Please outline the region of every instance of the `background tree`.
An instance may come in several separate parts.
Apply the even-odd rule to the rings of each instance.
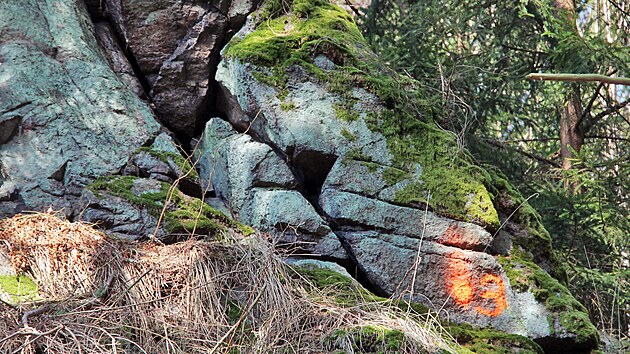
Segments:
[[[619,77],[630,76],[630,3],[614,0],[594,0],[574,2],[570,0],[471,1],[461,0],[374,0],[359,21],[369,42],[392,67],[419,80],[432,95],[430,104],[439,108],[441,124],[458,135],[480,160],[499,167],[517,184],[523,193],[539,196],[530,200],[540,212],[548,229],[552,234],[558,255],[566,267],[570,287],[588,308],[592,319],[603,329],[618,336],[628,336],[630,296],[629,284],[630,186],[630,111],[629,107],[630,87],[602,82],[530,81],[525,76],[536,72],[550,73],[597,74]]]

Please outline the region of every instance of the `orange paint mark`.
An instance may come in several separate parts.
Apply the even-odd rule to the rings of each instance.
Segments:
[[[495,305],[493,310],[482,307],[476,307],[476,309],[479,313],[490,316],[495,317],[501,314],[507,308],[507,302],[505,292],[505,286],[503,280],[499,276],[492,274],[487,274],[480,280],[480,287],[489,288],[479,295],[482,298],[492,300]]]
[[[455,301],[459,304],[465,308],[468,308],[473,299],[473,289],[472,285],[469,281],[465,280],[457,280],[453,281],[452,288],[452,296]]]
[[[461,306],[467,309],[470,305],[474,296],[472,283],[470,281],[470,271],[466,263],[458,259],[448,258],[448,266],[449,270],[448,279],[450,282],[450,287],[449,291],[453,300]]]
[[[447,260],[448,269],[446,274],[448,294],[452,300],[467,311],[473,305],[480,305],[473,308],[477,313],[488,316],[495,317],[500,315],[507,307],[507,302],[505,290],[505,283],[501,277],[492,273],[478,274],[479,270],[473,268],[472,264],[457,257],[457,253],[453,253]]]
[[[446,245],[457,245],[462,244],[464,231],[459,225],[455,223],[451,223],[446,230],[440,237],[439,242]]]

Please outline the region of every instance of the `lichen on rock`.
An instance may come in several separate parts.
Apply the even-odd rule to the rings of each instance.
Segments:
[[[0,2],[0,56],[1,60],[0,73],[0,160],[3,178],[14,184],[15,191],[0,198],[0,217],[25,210],[64,209],[69,216],[78,214],[81,208],[77,203],[83,187],[98,177],[119,170],[136,150],[157,136],[160,126],[147,104],[139,99],[118,77],[104,57],[93,33],[94,29],[84,5],[76,1],[44,1],[26,0]]]

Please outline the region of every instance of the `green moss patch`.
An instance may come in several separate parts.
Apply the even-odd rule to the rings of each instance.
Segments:
[[[156,191],[137,195],[131,192],[134,184],[140,178],[131,176],[110,176],[100,178],[87,187],[99,198],[102,192],[119,197],[135,205],[143,207],[153,216],[159,217],[164,209],[164,203],[170,203],[165,210],[163,218],[165,231],[172,233],[191,232],[194,228],[199,233],[203,232],[209,235],[215,235],[229,228],[235,229],[247,236],[255,231],[251,228],[231,219],[221,212],[211,207],[197,198],[188,197],[175,188],[172,192],[169,192],[171,185],[159,181],[160,189]]]
[[[497,259],[506,272],[512,286],[520,291],[530,290],[535,296],[537,300],[545,304],[548,310],[552,312],[575,311],[579,311],[586,312],[585,307],[576,300],[570,293],[566,287],[562,285],[555,279],[533,262],[524,259],[517,254],[507,257],[501,256]]]
[[[599,335],[596,328],[591,323],[587,314],[583,312],[574,311],[572,312],[565,312],[560,315],[560,323],[568,332],[576,334],[577,338],[576,343],[580,344],[593,343],[597,343]]]
[[[349,329],[338,329],[330,336],[325,340],[330,348],[334,349],[339,347],[338,343],[350,343],[354,351],[361,353],[396,353],[400,351],[405,341],[405,336],[403,332],[399,330],[386,328],[381,326],[361,326]]]
[[[316,288],[332,295],[338,304],[344,306],[355,306],[362,302],[373,302],[384,301],[387,299],[378,297],[369,292],[354,280],[330,269],[313,266],[297,266],[293,268],[302,277],[303,277]]]
[[[170,152],[162,151],[154,149],[150,147],[142,147],[137,150],[137,152],[142,151],[156,157],[163,162],[167,164],[171,163],[171,162],[178,166],[181,170],[187,176],[186,178],[194,182],[199,181],[199,176],[196,170],[192,165],[189,160],[185,159],[182,155]]]
[[[388,303],[406,312],[416,314],[425,314],[431,311],[426,306],[416,303],[411,303],[401,300],[393,300],[375,295],[366,289],[355,280],[329,269],[315,266],[296,266],[292,268],[303,278],[304,278],[317,289],[324,290],[325,294],[334,296],[336,302],[342,306],[356,306],[360,304],[379,303]]]
[[[382,175],[383,180],[390,186],[410,178],[410,173],[404,170],[392,167],[388,167],[383,170]]]
[[[440,114],[432,93],[424,92],[416,81],[399,75],[389,70],[368,50],[368,46],[350,16],[343,10],[325,0],[295,0],[286,2],[272,1],[261,14],[260,23],[256,30],[245,37],[231,42],[226,51],[226,58],[234,58],[260,66],[260,71],[253,74],[258,81],[276,88],[280,93],[287,90],[287,69],[293,65],[299,65],[331,92],[337,94],[341,100],[334,108],[338,119],[354,122],[361,115],[352,109],[357,100],[352,95],[352,89],[358,87],[364,88],[379,97],[385,108],[380,112],[365,113],[366,122],[371,130],[381,132],[387,139],[388,145],[395,158],[395,167],[406,171],[415,163],[421,164],[425,172],[420,178],[422,183],[412,183],[396,196],[396,201],[404,204],[427,203],[439,214],[466,221],[474,222],[495,229],[499,227],[499,220],[490,195],[483,182],[484,173],[476,166],[469,155],[460,149],[452,135],[437,128],[432,119]],[[322,53],[337,65],[334,70],[325,71],[313,64],[313,58]]]
[[[302,61],[310,63],[309,56],[316,52],[326,54],[338,63],[343,63],[354,51],[354,43],[363,42],[362,36],[351,17],[343,10],[323,0],[295,0],[289,5],[290,11],[286,13],[280,12],[280,8],[284,8],[284,4],[270,3],[270,8],[279,5],[278,12],[272,9],[255,32],[248,35],[244,39],[232,42],[225,53],[227,57],[236,57],[255,64],[272,67],[282,64],[286,67],[291,63],[298,63]]]
[[[341,131],[341,135],[349,141],[351,142],[355,142],[357,139],[356,135],[355,135],[349,131],[349,130],[344,127]]]
[[[280,106],[281,110],[286,111],[290,111],[296,109],[297,106],[292,102],[282,102]]]
[[[12,275],[0,275],[0,292],[3,292],[9,295],[13,303],[18,303],[35,300],[38,296],[38,289],[36,283],[29,277],[25,275],[14,276]]]
[[[359,119],[359,112],[356,111],[350,107],[346,107],[348,106],[346,105],[338,103],[334,105],[333,106],[333,107],[335,114],[337,118],[347,122],[351,122],[355,121]]]
[[[540,354],[544,353],[543,349],[531,339],[518,335],[505,333],[500,331],[487,328],[474,328],[467,324],[460,324],[456,325],[452,324],[444,328],[453,336],[456,341],[466,349],[473,353],[486,353],[509,354],[513,353],[532,354]]]

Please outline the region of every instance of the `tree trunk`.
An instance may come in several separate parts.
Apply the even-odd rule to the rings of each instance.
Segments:
[[[579,152],[584,142],[584,132],[582,120],[582,107],[580,99],[579,91],[576,86],[568,96],[565,104],[560,110],[560,117],[559,119],[561,148],[562,166],[563,170],[568,170],[572,168],[572,161],[575,157],[575,153]]]
[[[575,154],[579,152],[584,141],[584,133],[582,115],[583,110],[578,86],[574,86],[570,93],[567,95],[566,100],[563,106],[560,110],[559,121],[561,146],[562,168],[567,171],[573,167],[572,161],[575,157]],[[577,32],[577,27],[575,22],[576,16],[576,10],[574,0],[555,0],[555,6],[557,11],[556,16],[564,20],[568,30]]]

